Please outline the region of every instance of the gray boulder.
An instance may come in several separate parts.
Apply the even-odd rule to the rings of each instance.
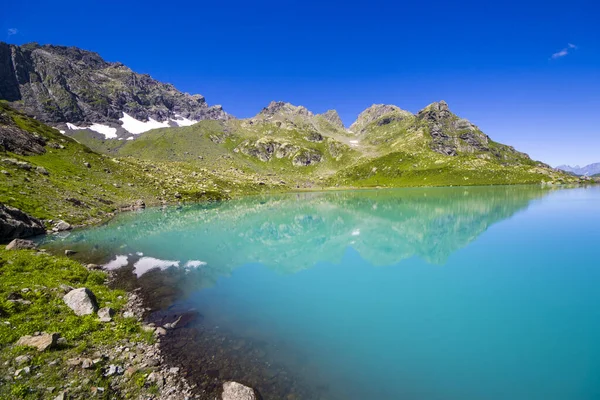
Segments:
[[[254,390],[251,388],[241,384],[233,381],[223,383],[223,389],[222,400],[256,400],[257,398]]]
[[[20,338],[16,344],[18,346],[34,347],[38,349],[38,351],[44,351],[55,346],[59,337],[57,333],[48,334],[44,333],[36,336],[24,336]]]
[[[95,296],[89,289],[85,288],[81,288],[72,290],[63,297],[64,302],[74,311],[76,315],[80,316],[94,314],[98,309],[97,302]]]
[[[98,310],[98,316],[100,321],[103,322],[111,322],[115,312],[112,308],[108,307],[105,307]]]
[[[24,239],[14,239],[6,246],[6,250],[13,250],[30,249],[34,249],[37,247],[35,243],[33,241]]]
[[[53,229],[53,231],[58,232],[66,231],[72,229],[72,226],[68,223],[64,221],[60,220],[55,225]]]
[[[45,233],[45,228],[41,221],[33,217],[32,217],[18,209],[1,204],[0,205],[0,242],[5,242],[17,238],[23,238],[37,235]]]

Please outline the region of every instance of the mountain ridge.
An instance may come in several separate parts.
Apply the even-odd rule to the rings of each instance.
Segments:
[[[108,138],[124,137],[131,133],[139,133],[141,123],[149,123],[147,127],[178,126],[206,119],[226,120],[232,117],[219,106],[209,106],[202,95],[192,95],[178,91],[173,85],[155,80],[146,74],[138,74],[119,62],[107,62],[96,53],[74,47],[47,45],[31,43],[20,46],[0,42],[0,98],[9,101],[13,107],[35,117],[42,122],[50,123],[64,131],[89,129]],[[138,126],[136,131],[126,129],[128,121]]]
[[[600,174],[600,162],[594,163],[581,167],[578,165],[574,166],[566,165],[560,165],[556,167],[557,169],[573,173],[577,175],[584,176],[592,176]]]

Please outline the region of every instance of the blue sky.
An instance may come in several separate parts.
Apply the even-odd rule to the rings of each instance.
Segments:
[[[285,1],[137,2],[91,1],[12,1],[2,7],[0,22],[7,42],[19,44],[32,42],[72,45],[99,52],[108,61],[120,61],[135,70],[174,84],[180,90],[205,95],[209,104],[222,104],[227,111],[239,117],[250,117],[274,99],[303,105],[317,113],[336,108],[346,125],[350,125],[360,111],[374,103],[388,103],[415,112],[434,101],[445,99],[453,112],[471,120],[494,139],[513,146],[551,164],[583,164],[600,161],[600,1],[507,1],[490,3],[482,1],[373,1],[367,2]]]

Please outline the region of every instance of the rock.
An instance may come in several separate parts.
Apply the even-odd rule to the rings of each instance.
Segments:
[[[91,164],[89,162],[85,162],[83,163],[85,167],[90,168],[91,168]]]
[[[67,396],[66,392],[61,392],[53,399],[56,400],[68,400],[68,396]]]
[[[64,302],[79,316],[92,314],[98,310],[98,307],[96,299],[93,293],[89,289],[85,288],[78,288],[80,289],[75,289],[66,294],[63,298]]]
[[[74,290],[74,288],[68,285],[64,284],[60,284],[59,287],[59,288],[62,292],[66,294],[67,293],[73,290]]]
[[[57,222],[53,228],[53,231],[58,232],[66,231],[72,229],[72,226],[68,223],[64,221],[61,220]]]
[[[14,375],[16,376],[25,375],[29,375],[31,371],[31,368],[29,367],[23,367],[25,368],[16,370]]]
[[[222,400],[256,400],[257,398],[254,390],[251,388],[236,382],[231,381],[223,383],[223,389]]]
[[[50,174],[49,173],[44,167],[38,166],[37,168],[36,166],[36,171],[41,174],[46,176]]]
[[[86,358],[81,361],[81,367],[84,369],[92,369],[95,365],[91,359]]]
[[[74,358],[72,358],[67,360],[66,362],[68,366],[76,366],[81,365],[82,361],[82,359],[78,357]]]
[[[145,203],[143,200],[139,199],[135,201],[132,206],[134,210],[136,210],[145,209],[146,207]]]
[[[44,351],[55,346],[59,337],[57,333],[48,334],[44,333],[37,336],[24,336],[19,339],[16,344],[18,346],[35,347],[39,351]]]
[[[28,355],[23,355],[16,357],[14,360],[17,365],[20,365],[29,363],[31,361],[32,357]]]
[[[100,321],[103,322],[111,322],[115,312],[112,308],[108,307],[105,307],[98,310],[98,316]]]
[[[155,371],[155,372],[150,373],[147,378],[147,381],[151,383],[155,383],[161,389],[164,385],[164,376],[160,373]]]
[[[86,268],[90,270],[98,270],[102,269],[102,266],[95,264],[91,264],[91,263],[86,265]]]
[[[156,336],[163,336],[167,334],[167,332],[165,328],[161,327],[157,327],[154,332]]]
[[[77,251],[67,249],[67,250],[64,251],[65,256],[71,256],[77,253]]]
[[[5,242],[17,238],[23,238],[38,235],[45,233],[45,228],[41,221],[15,208],[0,204],[0,242]]]
[[[33,241],[24,239],[14,239],[6,246],[6,250],[13,250],[30,249],[34,249],[37,247],[35,243]]]
[[[124,370],[123,367],[111,364],[108,367],[104,374],[105,377],[115,376],[124,374]]]

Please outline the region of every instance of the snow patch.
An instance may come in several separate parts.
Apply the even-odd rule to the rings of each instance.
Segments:
[[[207,265],[207,263],[203,261],[197,260],[190,260],[185,263],[184,268],[196,268]]]
[[[132,136],[128,137],[126,140],[130,141],[128,140],[134,140],[134,137]]]
[[[88,128],[89,129],[104,135],[106,139],[110,139],[118,137],[116,136],[117,129],[106,125],[95,123]]]
[[[132,117],[126,113],[123,113],[123,117],[118,120],[122,121],[122,127],[126,130],[132,134],[140,134],[147,131],[154,129],[160,128],[169,127],[169,121],[159,122],[151,118],[147,122],[143,122],[136,119]]]
[[[65,134],[66,132],[63,130],[59,130],[59,131],[61,134]]]
[[[193,120],[191,120],[176,114],[175,117],[178,119],[174,119],[170,120],[172,121],[178,125],[180,127],[186,126],[190,126],[198,122],[199,121]]]
[[[163,260],[151,257],[141,257],[134,265],[134,272],[138,278],[152,269],[156,269],[165,270],[171,267],[178,267],[181,262],[177,261]]]
[[[95,123],[88,127],[82,127],[75,125],[71,123],[67,123],[67,128],[71,130],[83,130],[88,129],[104,135],[106,139],[116,138],[117,137],[116,133],[117,129],[106,125]],[[65,133],[62,130],[61,133]]]
[[[71,123],[67,122],[66,124],[68,129],[73,130],[78,130],[87,129],[84,127],[79,127]]]

